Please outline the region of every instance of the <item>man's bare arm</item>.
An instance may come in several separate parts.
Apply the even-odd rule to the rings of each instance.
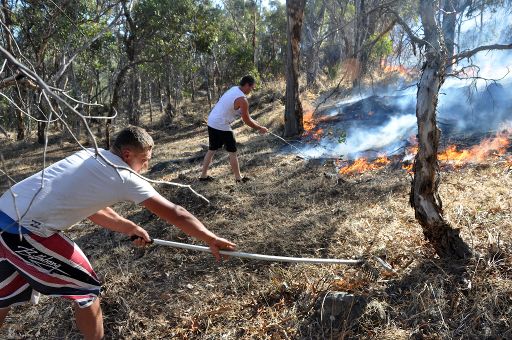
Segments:
[[[107,229],[126,234],[130,236],[134,235],[140,237],[146,242],[150,242],[150,238],[146,231],[142,228],[133,222],[121,216],[111,208],[107,207],[88,217],[92,222],[101,226]],[[137,245],[142,245],[144,242],[139,241],[135,243],[139,244]]]
[[[244,97],[240,97],[235,100],[235,108],[239,108],[241,112],[241,117],[245,124],[246,124],[252,128],[260,131],[260,133],[264,133],[269,132],[267,128],[262,126],[255,121],[255,120],[250,117],[249,112],[249,107],[247,99]]]
[[[142,203],[146,208],[169,223],[174,225],[190,236],[194,237],[205,242],[210,248],[214,256],[220,260],[219,249],[231,250],[235,250],[235,244],[217,236],[206,228],[200,221],[184,208],[169,201],[160,195],[158,194],[142,202]]]

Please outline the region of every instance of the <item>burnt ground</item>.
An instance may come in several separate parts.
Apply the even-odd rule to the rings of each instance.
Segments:
[[[333,338],[408,339],[470,338],[487,339],[512,338],[512,247],[511,196],[512,178],[506,161],[494,159],[457,169],[443,168],[440,190],[446,217],[453,227],[460,228],[462,237],[482,255],[465,264],[440,261],[425,241],[408,202],[410,176],[395,165],[336,181],[330,174],[335,170],[329,161],[308,162],[282,152],[284,143],[271,136],[260,136],[237,124],[242,172],[255,179],[243,185],[234,183],[225,152],[215,158],[211,173],[217,180],[211,183],[197,182],[201,160],[207,141],[206,128],[200,116],[192,125],[183,117],[172,124],[160,121],[146,125],[157,143],[149,177],[190,184],[212,202],[207,204],[187,190],[165,185],[156,186],[160,193],[193,213],[214,232],[237,243],[239,250],[265,254],[309,257],[352,258],[372,254],[381,256],[396,269],[396,274],[381,273],[377,282],[371,282],[355,268],[346,266],[267,263],[232,258],[219,264],[208,254],[157,246],[141,249],[132,247],[125,236],[102,229],[84,220],[67,232],[89,257],[103,284],[102,302],[107,338],[145,339],[150,338],[209,339],[329,339]],[[0,333],[1,338],[80,339],[74,323],[70,303],[60,299],[43,297],[39,306],[15,306]],[[321,322],[315,303],[331,291],[349,292],[364,298],[367,303],[362,315],[352,326],[332,327]],[[20,143],[2,141],[6,169],[16,181],[36,171],[41,163],[41,149],[28,142]],[[139,207],[124,202],[113,208],[147,229],[153,237],[189,243],[198,243]],[[279,100],[271,100],[256,107],[255,116],[274,131],[279,129],[284,108]],[[76,145],[57,139],[49,147],[48,162],[52,162],[76,150]],[[7,188],[4,177],[1,188]]]

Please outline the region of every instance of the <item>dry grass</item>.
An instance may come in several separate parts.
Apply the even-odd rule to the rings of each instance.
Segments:
[[[200,123],[206,113],[195,114],[192,106],[184,114],[195,117],[195,125],[185,125],[182,120],[169,127],[159,123],[147,124],[157,143],[153,163],[161,166],[150,177],[191,184],[212,202],[208,206],[185,189],[163,186],[157,188],[162,194],[195,214],[213,231],[236,242],[241,251],[278,255],[351,258],[366,254],[380,254],[399,272],[396,276],[382,276],[378,282],[369,282],[354,268],[343,266],[286,265],[233,259],[217,264],[210,255],[155,246],[143,250],[134,248],[121,236],[84,222],[68,232],[89,257],[103,282],[102,302],[107,338],[145,339],[150,338],[207,339],[309,339],[370,338],[375,339],[512,338],[512,269],[512,225],[510,214],[512,178],[504,164],[490,162],[482,166],[473,166],[457,171],[444,171],[441,189],[446,216],[454,227],[460,228],[462,237],[484,257],[465,265],[443,262],[436,258],[427,244],[408,204],[409,178],[407,174],[391,167],[353,177],[337,183],[322,174],[334,171],[330,163],[307,162],[280,152],[281,142],[269,136],[255,135],[246,127],[237,126],[242,171],[256,180],[236,186],[224,154],[217,157],[211,173],[218,180],[207,184],[197,181],[200,161],[173,163],[168,160],[200,157],[207,140],[206,129]],[[1,338],[79,338],[69,303],[56,298],[46,299],[38,306],[22,306],[14,309],[0,333]],[[364,297],[369,301],[365,311],[353,328],[337,330],[321,326],[314,303],[328,291],[347,291]],[[139,207],[128,204],[118,204],[116,210],[148,229],[153,237],[184,242],[195,242],[173,227],[167,225]],[[18,180],[36,169],[41,151],[29,145],[18,151],[21,146],[9,144],[5,163]],[[259,105],[254,114],[264,123],[276,129],[280,125],[283,107],[279,100]],[[52,144],[49,155],[52,161],[72,152],[74,146],[64,143],[64,148]],[[16,159],[16,153],[23,153],[23,162]]]

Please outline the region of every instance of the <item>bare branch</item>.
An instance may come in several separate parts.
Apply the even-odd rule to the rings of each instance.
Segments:
[[[397,22],[404,30],[407,34],[413,43],[417,44],[421,47],[427,45],[427,41],[418,37],[419,36],[415,35],[411,28],[400,16],[397,12],[393,10],[388,11],[394,15]]]
[[[2,52],[12,64],[16,65],[21,72],[36,80],[36,81],[43,91],[41,92],[49,103],[49,96],[56,100],[59,103],[61,103],[81,119],[93,141],[95,156],[100,158],[107,164],[117,170],[126,170],[143,179],[151,183],[162,184],[167,184],[184,188],[187,188],[199,197],[209,203],[209,200],[195,191],[191,186],[178,183],[163,181],[155,181],[147,178],[139,174],[129,167],[119,166],[115,165],[107,159],[99,152],[99,148],[96,140],[87,122],[87,118],[79,112],[65,100],[51,90],[47,84],[35,73],[22,64],[6,50],[0,44],[0,52]],[[65,122],[63,118],[59,116],[60,121]],[[49,105],[53,112],[53,105]]]
[[[13,99],[4,94],[5,93],[0,92],[0,96],[2,96],[8,100],[11,104],[23,114],[33,120],[37,122],[47,122],[47,119],[43,120],[37,118],[31,115],[25,111],[16,104]],[[54,122],[59,120],[57,119],[54,120],[49,122]],[[46,115],[42,114],[46,117]],[[38,109],[40,110],[39,106]]]
[[[465,51],[453,56],[453,60],[452,64],[454,64],[462,59],[469,58],[476,54],[477,53],[482,51],[499,50],[505,50],[512,49],[512,43],[508,44],[496,44],[480,46],[474,49]]]
[[[5,60],[4,60],[3,64],[0,70],[0,74],[2,74],[7,63],[7,59]]]
[[[71,64],[78,55],[90,47],[92,43],[93,43],[100,38],[116,23],[123,13],[120,11],[114,19],[101,31],[95,36],[84,44],[79,48],[74,51],[67,61],[62,64],[58,72],[54,75],[50,81],[52,83],[56,83],[62,76],[66,70]],[[65,60],[65,56],[63,54],[63,60]]]
[[[65,91],[61,91],[62,94],[67,98],[79,104],[89,106],[103,107],[104,105],[96,103],[89,103],[78,100],[68,95]],[[104,118],[106,117],[101,117]],[[113,118],[115,117],[110,117]]]
[[[34,90],[38,88],[37,84],[35,83],[30,79],[26,77],[22,74],[18,73],[16,74],[11,76],[0,80],[0,89],[16,85],[16,84],[20,84],[26,87]]]
[[[492,82],[498,82],[506,78],[510,73],[510,70],[507,66],[507,71],[501,78],[495,79],[483,77],[478,75],[479,74],[479,70],[477,71],[477,75],[469,75],[466,73],[466,69],[473,69],[478,66],[474,65],[469,65],[471,66],[466,66],[460,69],[446,75],[448,77],[452,77],[456,78],[460,80],[465,80],[469,79],[478,80],[482,80]]]

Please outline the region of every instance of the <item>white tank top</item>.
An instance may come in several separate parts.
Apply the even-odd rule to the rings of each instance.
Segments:
[[[234,104],[235,100],[241,97],[246,97],[244,93],[243,93],[238,86],[234,86],[224,93],[214,107],[210,113],[208,117],[208,126],[218,130],[227,131],[232,131],[230,124],[237,118],[239,117],[241,113],[239,109],[237,110],[234,109]]]

